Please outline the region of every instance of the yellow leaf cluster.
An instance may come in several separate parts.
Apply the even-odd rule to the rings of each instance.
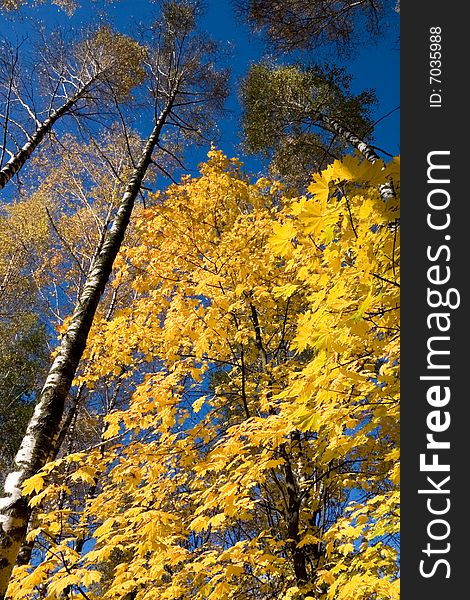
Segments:
[[[40,500],[39,531],[50,531],[51,522],[61,522],[61,531],[53,531],[47,577],[42,563],[28,575],[18,569],[11,598],[34,598],[39,585],[48,587],[51,597],[70,584],[81,586],[90,599],[122,599],[132,590],[136,600],[213,600],[252,597],[358,599],[399,597],[396,537],[398,529],[399,253],[398,197],[384,202],[377,187],[391,179],[399,194],[397,163],[370,165],[353,156],[337,161],[315,177],[304,198],[280,197],[282,189],[265,179],[253,183],[241,172],[241,163],[212,148],[198,178],[187,178],[158,196],[140,220],[135,243],[123,251],[119,279],[134,290],[132,305],[93,326],[86,377],[91,385],[101,377],[116,378],[116,365],[126,365],[126,377],[135,382],[127,406],[108,415],[104,449],[61,462],[49,472],[50,492]],[[85,490],[98,484],[96,493],[80,504],[80,493],[67,494],[54,479],[67,464],[66,485]],[[45,473],[26,481],[25,493],[42,493]],[[72,549],[84,535],[94,547],[78,556]]]

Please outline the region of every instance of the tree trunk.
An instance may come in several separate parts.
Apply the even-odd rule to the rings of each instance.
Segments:
[[[323,124],[325,129],[338,135],[348,142],[366,158],[372,164],[381,159],[375,152],[372,147],[346,128],[334,119],[326,115],[320,114],[316,120]],[[391,199],[395,196],[391,183],[387,183],[379,186],[380,195],[384,201]]]
[[[305,555],[303,549],[297,547],[300,540],[299,532],[300,518],[300,511],[301,503],[294,486],[294,478],[293,478],[290,465],[287,465],[285,469],[286,479],[286,487],[288,494],[289,503],[286,513],[287,531],[288,539],[293,541],[289,542],[292,555],[293,567],[297,584],[300,588],[308,582],[308,578]]]
[[[85,284],[46,380],[19,450],[15,459],[16,470],[7,476],[4,486],[4,494],[0,501],[0,600],[4,599],[11,573],[21,546],[25,538],[30,512],[27,499],[20,492],[24,481],[39,471],[49,459],[59,432],[65,402],[81,358],[100,298],[111,273],[114,261],[123,241],[135,200],[148,167],[151,162],[152,154],[173,103],[175,94],[173,94],[157,120],[143,150],[141,157],[130,178],[114,220],[88,274]]]
[[[285,511],[285,520],[287,527],[287,539],[290,540],[288,544],[291,554],[296,582],[299,588],[305,585],[308,581],[307,565],[304,550],[303,548],[298,548],[298,544],[300,540],[299,531],[300,521],[301,499],[297,488],[296,479],[290,463],[290,458],[286,448],[286,444],[282,444],[279,450],[285,462],[284,464],[285,486],[287,494],[287,505]],[[266,373],[269,360],[268,355],[262,341],[261,326],[259,320],[258,313],[254,304],[250,301],[251,318],[255,331],[255,341],[261,361],[261,372]],[[273,382],[270,377],[268,384],[268,389],[272,388]],[[273,395],[268,391],[268,398]]]
[[[50,462],[56,459],[67,433],[77,413],[78,406],[83,388],[83,384],[80,384],[72,406],[60,425],[60,429],[57,435],[49,456],[46,462]],[[22,566],[30,563],[35,543],[33,539],[29,541],[24,541],[18,553],[15,566]],[[27,533],[34,528],[34,513],[30,512]]]

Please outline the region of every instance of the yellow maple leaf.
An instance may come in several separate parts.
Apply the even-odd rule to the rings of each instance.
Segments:
[[[320,580],[329,585],[333,584],[335,582],[335,578],[334,574],[330,571],[325,570],[321,570],[317,572],[320,579]]]
[[[206,396],[201,396],[201,397],[195,400],[192,404],[192,408],[195,413],[198,413],[202,407],[205,401]]]
[[[23,484],[22,488],[24,495],[29,495],[33,493],[36,493],[41,491],[44,485],[44,474],[38,473],[27,479]]]
[[[312,201],[306,203],[300,217],[301,222],[305,225],[305,233],[310,234],[318,234],[324,225],[325,206],[320,202]]]
[[[226,573],[227,577],[234,576],[238,576],[243,574],[245,570],[243,566],[237,565],[228,565],[226,569]]]
[[[102,579],[103,573],[99,571],[95,570],[87,570],[82,574],[81,579],[81,583],[86,586],[89,586],[90,584],[99,582]]]
[[[273,233],[269,240],[274,252],[282,256],[288,254],[292,249],[292,241],[295,237],[296,233],[294,224],[292,220],[288,220],[282,223],[273,223]]]
[[[354,180],[355,176],[355,171],[354,164],[350,162],[347,158],[339,160],[335,160],[332,164],[330,164],[325,171],[328,175],[328,180],[333,181],[337,183],[352,180]]]
[[[85,465],[83,465],[69,477],[73,481],[82,481],[86,483],[93,484],[95,483],[96,474],[96,470],[92,467]]]
[[[308,185],[307,189],[311,194],[315,196],[318,201],[322,202],[326,202],[328,198],[329,194],[329,183],[330,179],[322,174],[317,174],[313,177],[313,181]]]

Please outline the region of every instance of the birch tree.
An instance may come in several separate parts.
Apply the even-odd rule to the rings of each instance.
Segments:
[[[386,11],[393,9],[396,3],[389,0],[237,0],[236,4],[240,13],[246,20],[254,31],[262,32],[278,51],[308,50],[315,49],[320,46],[333,44],[337,51],[347,52],[363,43],[365,35],[369,39],[376,36],[383,30]]]
[[[194,5],[189,2],[168,2],[163,4],[160,17],[153,27],[154,48],[149,49],[146,65],[149,81],[150,112],[153,122],[148,136],[127,180],[124,192],[103,239],[98,247],[79,299],[66,327],[24,438],[15,460],[15,470],[7,476],[0,508],[0,599],[4,597],[12,569],[26,532],[30,510],[26,499],[22,494],[22,483],[40,469],[47,461],[57,436],[65,402],[80,361],[101,295],[110,276],[114,261],[121,245],[136,200],[153,159],[154,150],[161,143],[163,127],[176,127],[187,135],[199,135],[203,126],[210,123],[211,111],[220,110],[226,93],[226,72],[217,70],[213,61],[214,46],[194,33],[196,13]]]
[[[17,10],[24,6],[32,5],[33,6],[43,3],[46,0],[2,0],[0,4],[0,9],[2,9],[6,12],[16,11]],[[77,6],[77,2],[73,0],[52,0],[51,3],[56,5],[65,11],[66,13],[71,14],[75,10]]]
[[[289,65],[283,66],[260,63],[252,66],[242,85],[244,144],[248,151],[261,154],[269,158],[271,172],[300,189],[305,189],[309,179],[309,173],[318,170],[349,149],[357,152],[372,164],[381,160],[379,154],[369,140],[373,127],[369,111],[375,100],[375,94],[369,89],[355,96],[349,91],[350,79],[341,68],[329,67]],[[387,185],[381,189],[384,200],[394,194],[393,190]]]
[[[129,149],[136,155],[143,144],[136,132],[128,131],[125,139],[117,125],[86,143],[69,135],[61,136],[60,153],[44,150],[40,160],[31,161],[35,184],[24,187],[21,199],[14,199],[1,205],[0,230],[0,294],[2,305],[0,313],[0,384],[1,480],[10,469],[34,407],[34,401],[47,371],[52,333],[60,329],[79,297],[99,242],[108,227],[110,218],[124,190],[126,178],[132,167]],[[90,406],[88,395],[81,393],[78,404],[71,398],[67,407],[67,419],[74,418],[72,413]],[[122,302],[123,294],[120,288],[103,301],[103,311],[110,314],[118,299]],[[80,434],[74,439],[80,442]]]
[[[70,42],[58,30],[43,41],[34,59],[34,68],[28,67],[21,59],[19,46],[15,47],[5,41],[2,45],[0,64],[0,126],[1,132],[0,161],[0,189],[4,187],[21,169],[36,149],[51,133],[55,124],[67,114],[80,118],[99,114],[112,98],[123,100],[128,97],[133,86],[143,82],[144,72],[142,68],[143,48],[129,37],[112,31],[109,27],[103,26],[86,34],[82,39]]]

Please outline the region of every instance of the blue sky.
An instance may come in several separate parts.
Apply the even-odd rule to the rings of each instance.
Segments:
[[[400,149],[399,130],[399,103],[400,99],[399,80],[399,15],[391,11],[388,15],[388,32],[375,43],[364,43],[360,50],[344,64],[353,76],[352,90],[357,93],[366,88],[375,88],[379,101],[373,113],[374,120],[380,119],[395,109],[394,113],[377,124],[374,136],[374,144],[392,154],[399,154]],[[241,156],[239,126],[240,109],[237,98],[238,83],[245,74],[250,63],[262,57],[264,49],[261,40],[250,33],[248,27],[235,17],[232,0],[205,0],[205,16],[201,23],[202,27],[226,49],[225,59],[232,71],[231,89],[232,93],[226,104],[226,116],[219,121],[220,135],[215,143],[227,154],[241,157],[249,171],[257,171],[262,167],[258,161]],[[123,0],[107,3],[94,3],[89,0],[80,0],[81,7],[69,18],[58,7],[48,5],[22,10],[20,17],[5,18],[0,24],[0,37],[6,37],[13,41],[27,36],[33,39],[35,27],[42,22],[48,31],[61,24],[76,30],[100,19],[100,9],[106,14],[106,18],[124,33],[131,33],[137,29],[139,22],[148,22],[156,12],[156,5],[149,0]],[[191,154],[188,158],[192,169],[200,160],[204,160],[207,147]],[[321,52],[303,54],[307,60],[320,63],[326,59]]]

